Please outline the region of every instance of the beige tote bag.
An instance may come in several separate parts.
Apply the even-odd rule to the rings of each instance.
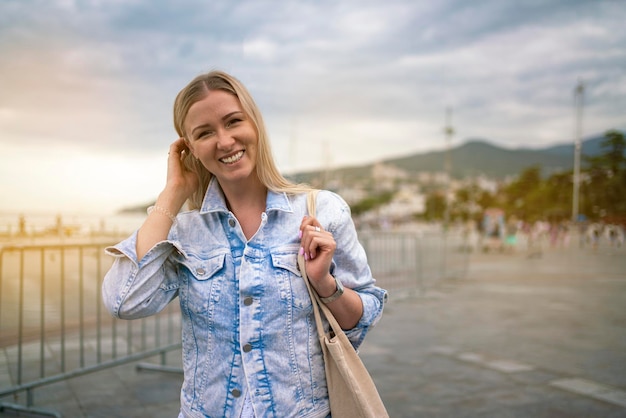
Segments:
[[[298,255],[298,265],[309,292],[313,306],[318,333],[323,353],[331,413],[333,418],[386,418],[388,414],[371,377],[352,345],[329,309],[319,298],[317,294],[312,288],[306,275],[305,262],[303,255]],[[317,189],[309,193],[307,200],[309,214],[315,217],[315,205]],[[320,310],[330,325],[329,333],[325,333],[321,317]]]

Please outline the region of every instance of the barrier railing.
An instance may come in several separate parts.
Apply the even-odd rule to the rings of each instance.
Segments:
[[[123,321],[112,318],[102,304],[100,290],[103,276],[110,266],[113,259],[103,253],[106,244],[25,245],[5,246],[0,249],[0,410],[12,410],[54,416],[61,416],[55,412],[34,407],[34,390],[38,387],[122,364],[160,355],[162,364],[166,363],[165,353],[180,348],[180,312],[177,304],[172,304],[157,316],[135,321]],[[13,395],[13,402],[6,402],[2,398]],[[27,398],[19,399],[24,392]]]
[[[112,318],[103,306],[100,291],[103,277],[113,260],[103,252],[108,243],[84,244],[32,245],[17,245],[0,247],[0,411],[6,409],[59,417],[58,412],[34,407],[34,392],[36,388],[89,373],[155,356],[160,356],[160,365],[142,364],[137,368],[180,372],[180,370],[166,367],[166,353],[180,348],[180,311],[177,303],[173,303],[159,315],[135,321],[123,321]],[[366,250],[372,271],[380,286],[391,291],[404,290],[423,292],[442,278],[464,277],[467,267],[468,256],[463,237],[459,234],[451,233],[381,232],[360,233],[360,239]],[[12,402],[4,401],[8,396],[13,396]]]
[[[466,238],[461,232],[451,231],[446,233],[436,232],[384,232],[377,231],[360,233],[360,240],[366,251],[371,269],[380,286],[390,291],[405,290],[424,292],[435,284],[438,280],[448,278],[464,278],[468,269],[469,255]]]

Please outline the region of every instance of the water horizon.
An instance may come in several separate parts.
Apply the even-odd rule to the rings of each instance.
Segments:
[[[143,211],[131,212],[119,212],[107,214],[97,214],[85,212],[53,211],[46,212],[37,210],[29,211],[5,211],[0,211],[0,236],[7,237],[54,235],[71,236],[79,237],[84,236],[129,234],[140,227],[147,215]]]

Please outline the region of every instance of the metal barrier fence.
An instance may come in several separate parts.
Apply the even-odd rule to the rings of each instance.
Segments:
[[[165,353],[180,348],[180,312],[177,304],[172,304],[159,315],[136,321],[123,321],[112,318],[102,304],[100,290],[103,276],[112,263],[112,258],[104,254],[105,244],[65,244],[61,245],[32,245],[6,246],[0,249],[0,399],[13,395],[13,403],[0,401],[0,411],[7,409],[60,417],[57,412],[34,408],[34,390],[38,387],[107,368],[160,354],[162,364],[166,363]],[[26,400],[20,399],[21,393],[26,393]]]
[[[100,370],[158,355],[165,372],[166,353],[180,348],[180,311],[177,303],[173,303],[159,315],[135,321],[123,321],[112,318],[103,307],[100,290],[103,276],[112,263],[112,258],[103,253],[107,243],[88,244],[22,245],[0,247],[0,411],[7,409],[60,417],[56,412],[34,407],[34,390],[39,387]],[[468,258],[463,238],[460,234],[372,232],[359,234],[366,251],[372,271],[380,286],[391,291],[417,290],[422,293],[442,278],[464,277]],[[12,395],[12,403],[1,400]],[[26,399],[19,398],[25,392]],[[152,367],[146,363],[143,368]]]
[[[436,284],[440,279],[455,278],[464,278],[467,272],[469,260],[469,249],[466,238],[461,232],[451,231],[447,233],[435,232],[376,232],[360,233],[360,240],[366,251],[373,275],[377,280],[377,284],[389,291],[393,297],[393,291],[416,291],[422,293]]]

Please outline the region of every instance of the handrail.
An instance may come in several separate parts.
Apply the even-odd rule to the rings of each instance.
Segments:
[[[0,401],[0,410],[9,409],[43,415],[60,416],[55,412],[34,408],[34,389],[53,383],[160,354],[164,365],[166,353],[180,348],[180,312],[177,304],[172,304],[158,315],[136,321],[126,321],[115,319],[104,313],[100,290],[104,274],[113,260],[104,254],[104,248],[111,243],[86,243],[11,244],[0,247],[0,355],[5,357],[0,363],[0,376],[10,376],[10,380],[0,381],[0,398],[10,395],[19,400],[19,393],[26,393],[25,406]],[[4,363],[7,370],[1,370]]]
[[[19,400],[18,394],[26,392],[25,405],[4,402],[0,399],[0,410],[9,409],[43,415],[60,416],[57,412],[34,408],[34,390],[42,386],[161,354],[161,371],[181,371],[166,367],[166,353],[181,348],[180,310],[178,304],[172,303],[158,315],[134,321],[117,320],[104,313],[101,295],[102,280],[113,259],[103,254],[108,242],[75,243],[17,244],[0,246],[0,398],[10,395]],[[467,267],[468,254],[463,251],[465,242],[461,234],[449,233],[390,232],[377,231],[360,233],[359,237],[366,251],[373,276],[392,295],[406,291],[423,293],[443,278],[464,277]],[[10,381],[3,381],[1,376],[10,376]],[[137,369],[153,368],[147,364]]]

